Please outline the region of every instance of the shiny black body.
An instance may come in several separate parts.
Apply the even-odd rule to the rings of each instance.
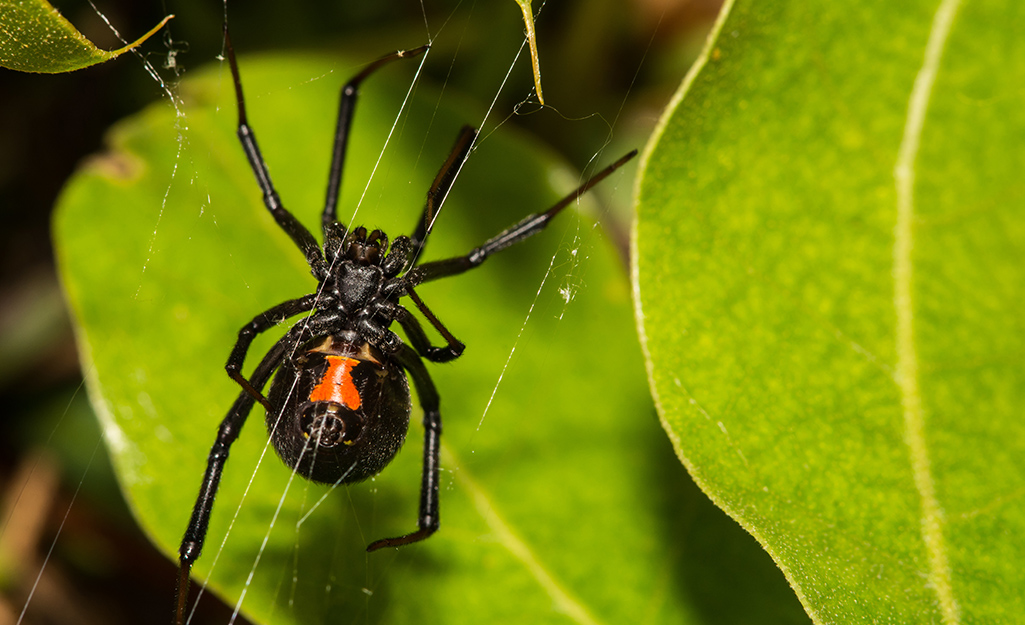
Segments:
[[[280,458],[297,473],[316,482],[332,484],[359,482],[377,474],[390,462],[403,444],[408,428],[411,405],[409,388],[405,374],[400,367],[377,354],[370,345],[345,342],[335,337],[326,338],[307,346],[295,356],[284,359],[271,385],[267,398],[273,409],[265,414],[268,434]],[[350,409],[339,402],[310,401],[311,394],[322,384],[329,369],[328,355],[354,359],[359,363],[352,369],[351,380],[361,402],[358,408]]]
[[[465,126],[427,193],[426,203],[412,234],[390,240],[383,232],[359,227],[350,231],[337,221],[336,208],[351,122],[359,84],[376,69],[391,61],[424,53],[427,47],[392,53],[369,65],[342,88],[324,210],[322,214],[323,246],[281,203],[248,122],[235,56],[225,27],[225,45],[235,87],[239,118],[237,133],[261,191],[266,208],[305,257],[319,287],[312,293],[277,305],[256,316],[240,330],[226,365],[227,374],[243,388],[219,427],[191,518],[180,546],[175,623],[184,624],[190,568],[201,552],[219,482],[230,449],[256,401],[266,408],[268,433],[278,454],[295,472],[321,483],[340,484],[362,480],[379,472],[394,456],[405,438],[411,410],[407,377],[413,381],[423,411],[424,447],[417,530],[406,535],[371,542],[368,551],[415,542],[430,536],[439,526],[439,465],[441,422],[439,396],[423,361],[444,362],[460,357],[464,348],[414,292],[419,284],[469,271],[495,253],[543,230],[563,209],[637,153],[633,151],[597,174],[543,213],[532,214],[463,256],[425,263],[417,263],[436,216],[477,137],[475,129]],[[240,373],[254,337],[297,315],[305,315],[276,342],[246,378]],[[406,297],[446,344],[433,346],[420,322],[401,302]],[[403,329],[405,342],[391,328],[396,322]],[[261,392],[274,375],[267,397]]]

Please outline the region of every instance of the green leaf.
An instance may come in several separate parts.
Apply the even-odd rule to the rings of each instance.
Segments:
[[[1018,2],[878,2],[810,7],[801,4],[728,2],[708,50],[683,86],[646,155],[635,234],[637,305],[657,407],[678,455],[705,492],[755,536],[776,561],[816,622],[1017,622],[1025,612],[1025,505],[1025,327],[1022,307],[1025,282],[1022,156],[1025,116],[1020,97],[1025,78],[1025,11]]]
[[[96,47],[69,22],[46,0],[0,0],[0,67],[26,72],[49,73],[70,72],[112,59],[138,46],[155,33],[173,16],[168,16],[147,33],[135,41],[117,50],[105,51]]]
[[[700,622],[705,612],[716,622],[749,622],[755,613],[803,617],[784,581],[758,546],[691,486],[657,426],[630,317],[629,293],[621,263],[590,217],[572,211],[539,236],[504,252],[473,273],[423,286],[418,293],[468,349],[455,363],[429,367],[440,391],[445,422],[441,530],[418,545],[366,554],[367,543],[415,528],[422,434],[415,411],[406,450],[371,483],[333,490],[297,479],[267,450],[262,411],[252,415],[228,461],[203,554],[193,572],[232,605],[246,589],[243,611],[257,622],[315,623],[347,620],[391,622],[635,622]],[[88,162],[65,190],[54,227],[60,270],[76,322],[88,383],[126,498],[152,540],[175,560],[216,429],[239,390],[222,369],[239,328],[262,310],[315,288],[302,257],[267,213],[234,132],[236,120],[229,72],[221,67],[192,73],[181,87],[186,106],[178,119],[168,105],[153,106],[110,132],[111,151]],[[363,86],[343,187],[342,215],[360,205],[355,221],[393,233],[409,232],[423,204],[425,193],[466,117],[420,84],[379,165],[377,158],[406,89],[388,82],[411,68],[387,67]],[[241,59],[249,116],[282,199],[306,225],[319,224],[339,87],[358,68],[309,57]],[[535,144],[498,132],[485,134],[460,176],[431,237],[430,259],[463,253],[525,215],[546,207],[578,181]],[[250,352],[249,367],[276,337],[262,337]],[[602,186],[629,184],[615,175]]]

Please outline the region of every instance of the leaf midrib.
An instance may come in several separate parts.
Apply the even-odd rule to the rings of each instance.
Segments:
[[[926,47],[922,66],[917,74],[910,97],[904,130],[894,170],[897,202],[894,248],[894,303],[896,311],[897,371],[896,379],[901,396],[905,433],[915,485],[920,497],[922,507],[921,532],[927,553],[929,569],[928,580],[940,603],[942,621],[949,625],[960,622],[959,608],[952,589],[951,573],[943,530],[943,512],[938,500],[926,441],[914,332],[913,286],[914,206],[915,163],[926,114],[944,47],[948,39],[960,0],[943,0],[935,13]]]
[[[564,587],[536,556],[527,544],[509,525],[501,516],[485,490],[471,475],[469,471],[460,462],[453,449],[443,442],[442,450],[445,455],[445,464],[451,467],[470,497],[475,508],[497,539],[498,544],[502,545],[514,558],[520,562],[549,596],[558,610],[575,622],[584,625],[600,625],[579,599],[570,594]]]

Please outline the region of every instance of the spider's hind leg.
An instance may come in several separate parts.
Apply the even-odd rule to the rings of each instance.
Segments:
[[[424,411],[423,425],[425,429],[421,488],[418,518],[418,529],[411,533],[396,537],[376,540],[367,547],[368,552],[387,547],[396,547],[424,540],[433,534],[438,529],[440,522],[439,489],[440,471],[440,441],[442,426],[438,393],[423,362],[414,350],[403,343],[392,357],[408,372],[415,386],[419,400]]]
[[[287,353],[291,344],[297,341],[303,328],[297,326],[274,344],[254,370],[249,382],[256,395],[247,389],[241,392],[230,410],[219,426],[217,436],[208,456],[204,478],[179,549],[179,574],[176,590],[175,625],[181,625],[185,622],[189,580],[191,568],[200,555],[204,544],[213,506],[229,451],[250,413],[258,396],[263,397],[260,392]]]

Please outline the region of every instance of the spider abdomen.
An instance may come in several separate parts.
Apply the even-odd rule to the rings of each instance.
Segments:
[[[320,483],[352,483],[373,476],[385,467],[399,450],[407,433],[411,405],[407,379],[401,368],[385,359],[367,343],[355,344],[327,336],[312,341],[293,357],[285,360],[276,374],[268,395],[270,406],[266,419],[268,432],[278,454],[287,465],[304,477]]]

